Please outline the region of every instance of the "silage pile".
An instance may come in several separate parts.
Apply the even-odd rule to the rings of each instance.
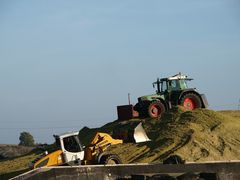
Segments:
[[[100,128],[90,129],[86,127],[81,130],[79,134],[83,142],[87,144],[96,131],[101,132],[105,132],[113,134],[116,129],[132,127],[139,122],[142,122],[145,130],[151,141],[137,144],[133,143],[126,143],[111,147],[110,151],[119,155],[122,159],[124,163],[149,162],[159,162],[171,155],[176,154],[180,156],[187,161],[196,161],[194,162],[217,160],[240,160],[240,119],[236,117],[228,116],[221,113],[205,109],[199,109],[192,111],[186,111],[180,107],[176,107],[166,113],[158,120],[149,118],[145,119],[134,119],[126,121],[116,121],[107,124]]]

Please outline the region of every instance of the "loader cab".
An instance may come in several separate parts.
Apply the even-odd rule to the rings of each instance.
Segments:
[[[72,133],[67,133],[60,135],[54,135],[56,144],[57,147],[62,150],[63,154],[63,159],[64,163],[72,165],[75,164],[80,161],[83,160],[84,156],[84,153],[83,146],[82,146],[78,137],[78,132],[70,132]]]

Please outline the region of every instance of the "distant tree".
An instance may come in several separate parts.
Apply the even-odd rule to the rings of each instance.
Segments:
[[[26,146],[34,146],[34,139],[32,135],[28,132],[21,132],[20,135],[19,139],[20,141],[19,145]]]

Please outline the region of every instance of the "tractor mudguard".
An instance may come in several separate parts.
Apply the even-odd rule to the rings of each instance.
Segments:
[[[181,104],[180,103],[181,98],[187,93],[193,93],[199,96],[199,97],[202,101],[202,97],[201,96],[195,89],[191,88],[190,89],[186,89],[181,92],[178,98],[178,102],[177,105]]]
[[[209,106],[208,103],[207,99],[205,95],[206,94],[199,94],[196,90],[191,88],[192,89],[187,89],[181,92],[181,93],[178,99],[178,104],[180,100],[181,100],[182,96],[186,94],[187,93],[194,93],[199,96],[200,99],[202,104],[202,108],[207,108]]]
[[[202,108],[207,108],[209,105],[206,97],[205,94],[200,94],[202,103]]]
[[[198,95],[199,97],[200,95],[195,89],[191,88],[189,89],[182,90],[178,97],[178,103],[176,104],[179,104],[179,102],[183,95],[187,93],[194,93]]]

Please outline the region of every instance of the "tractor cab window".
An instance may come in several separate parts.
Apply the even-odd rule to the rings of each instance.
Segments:
[[[63,142],[65,150],[69,151],[70,152],[80,152],[81,150],[80,145],[77,140],[77,137],[73,136],[69,136],[71,137],[67,137],[63,139]]]
[[[171,80],[173,81],[169,81],[169,85],[171,89],[171,90],[176,91],[180,89],[180,87],[179,80]]]
[[[162,81],[161,84],[161,92],[162,92],[166,91],[168,86],[167,85],[167,81]]]
[[[188,88],[187,81],[185,80],[180,80],[179,82],[181,89],[187,89]]]

